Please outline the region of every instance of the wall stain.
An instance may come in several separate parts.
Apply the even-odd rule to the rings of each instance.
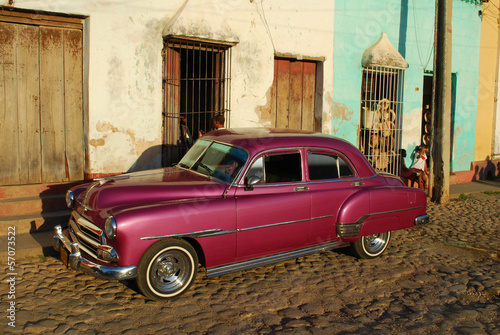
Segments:
[[[336,102],[333,102],[332,118],[332,122],[334,120],[340,120],[337,125],[337,127],[333,126],[333,134],[336,135],[341,126],[344,121],[349,121],[351,120],[354,113],[354,111],[348,109],[348,108],[345,104]]]
[[[105,140],[102,138],[98,138],[100,139],[91,139],[89,142],[89,144],[95,147],[104,146],[105,144]]]
[[[99,121],[96,125],[96,130],[100,133],[104,133],[102,137],[97,139],[93,139],[89,140],[89,144],[95,147],[104,146],[108,137],[114,133],[120,133],[128,135],[130,138],[133,146],[131,149],[130,154],[138,156],[147,149],[152,146],[160,144],[159,139],[156,139],[152,141],[149,141],[142,138],[137,138],[135,132],[130,129],[119,128],[113,125],[109,122],[103,121]]]
[[[255,109],[255,111],[257,115],[262,126],[269,127],[274,127],[275,125],[273,121],[273,118],[271,104],[271,92],[273,87],[271,86],[266,93],[266,103],[263,105],[258,105]]]

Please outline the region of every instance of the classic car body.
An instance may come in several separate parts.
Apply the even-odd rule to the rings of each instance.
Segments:
[[[387,174],[376,173],[360,152],[349,143],[331,136],[310,132],[254,128],[244,129],[224,129],[209,133],[199,139],[177,166],[102,179],[75,187],[68,191],[67,204],[73,210],[68,229],[55,228],[54,248],[61,251],[61,258],[74,269],[80,269],[101,277],[120,280],[136,278],[139,287],[146,296],[157,299],[174,297],[185,291],[194,280],[199,263],[210,277],[317,252],[351,245],[358,256],[368,258],[378,257],[389,244],[390,232],[428,222],[426,211],[426,195],[422,190],[406,187],[397,177]]]

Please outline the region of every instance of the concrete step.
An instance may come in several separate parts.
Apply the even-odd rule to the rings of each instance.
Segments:
[[[49,195],[42,195],[38,197],[14,198],[4,199],[0,199],[0,217],[6,217],[24,215],[63,210],[66,208],[65,198],[65,194],[51,194]]]
[[[56,256],[57,254],[53,248],[53,239],[54,233],[50,231],[42,232],[30,234],[21,234],[17,233],[14,235],[4,236],[0,236],[0,258],[4,264],[12,261],[16,262],[21,259],[51,256]]]
[[[52,231],[56,225],[61,225],[66,228],[71,212],[71,210],[67,209],[65,210],[48,212],[44,213],[23,215],[6,217],[0,217],[0,236],[6,236],[10,227],[15,227],[15,230],[20,234],[33,233],[37,232]]]
[[[0,186],[0,236],[7,236],[9,229],[15,229],[18,234],[30,234],[38,232],[53,231],[54,226],[59,225],[66,226],[70,215],[70,210],[66,208],[65,199],[65,194],[68,189],[77,184],[73,183],[9,186]]]
[[[23,185],[7,186],[0,186],[0,199],[7,199],[24,198],[37,197],[45,195],[54,194],[65,194],[68,189],[80,183],[78,182],[72,182],[70,183],[46,184]]]

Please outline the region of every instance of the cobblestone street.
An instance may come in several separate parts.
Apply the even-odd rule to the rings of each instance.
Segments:
[[[8,284],[7,267],[2,259],[2,332],[32,334],[101,334],[123,333],[128,334],[258,334],[281,333],[304,334],[500,334],[500,194],[481,194],[477,193],[464,200],[455,200],[444,206],[430,204],[428,211],[432,221],[428,225],[394,233],[391,244],[382,257],[374,260],[359,260],[350,255],[347,250],[330,251],[294,260],[214,278],[206,278],[201,270],[193,287],[178,299],[166,302],[158,302],[145,299],[132,285],[127,286],[119,282],[108,282],[66,269],[60,260],[50,257],[42,261],[18,261],[16,265],[15,292],[15,328],[8,326]]]

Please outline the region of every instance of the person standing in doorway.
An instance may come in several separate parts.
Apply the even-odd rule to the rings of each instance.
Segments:
[[[417,147],[416,152],[415,160],[412,166],[411,165],[411,170],[417,174],[417,181],[419,188],[426,190],[427,186],[428,177],[427,160],[427,147],[421,145]]]

